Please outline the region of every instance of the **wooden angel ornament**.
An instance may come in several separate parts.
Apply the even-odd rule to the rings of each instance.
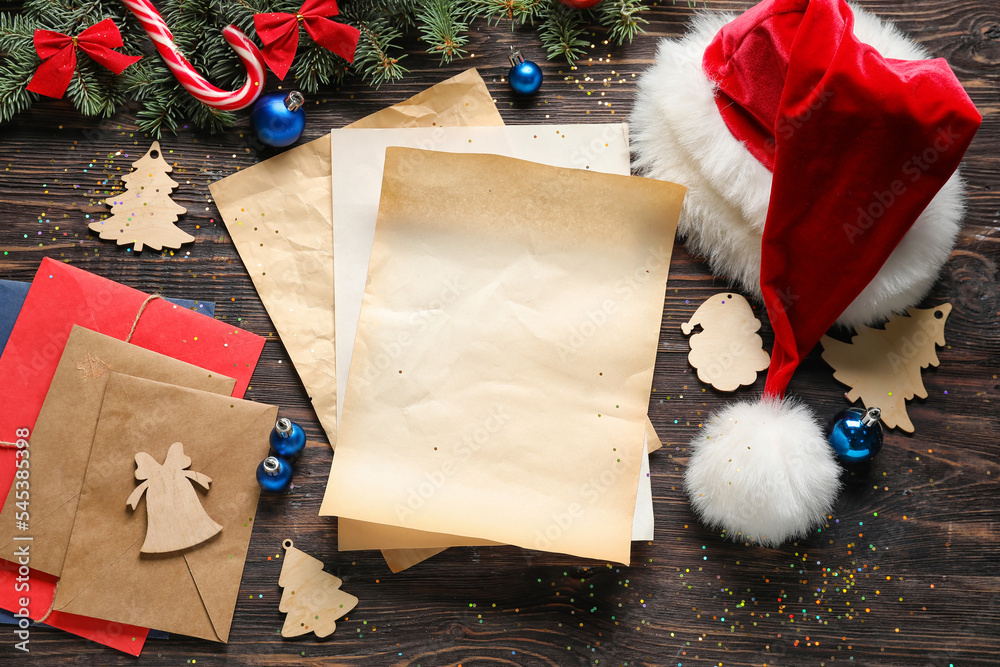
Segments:
[[[680,328],[685,335],[691,334],[696,325],[701,325],[702,331],[690,337],[691,351],[688,356],[689,363],[696,369],[699,380],[710,384],[720,391],[736,391],[740,386],[752,384],[757,379],[757,373],[768,368],[770,360],[769,355],[763,350],[762,339],[756,332],[762,327],[745,298],[735,293],[721,293],[708,298]]]
[[[101,239],[115,239],[118,245],[134,244],[134,251],[140,251],[146,246],[158,251],[165,247],[177,249],[183,244],[194,241],[194,237],[173,224],[186,209],[172,201],[170,194],[178,184],[167,175],[173,169],[163,157],[158,141],[154,141],[150,148],[142,158],[133,163],[133,171],[122,177],[127,191],[104,200],[111,207],[112,215],[106,219],[90,222],[89,229],[99,233]]]
[[[885,325],[884,330],[861,326],[848,344],[825,336],[820,340],[824,350],[822,357],[834,370],[835,379],[853,388],[845,395],[851,403],[861,399],[866,407],[878,406],[881,410],[881,419],[887,428],[899,428],[911,434],[915,429],[906,412],[906,401],[916,396],[924,399],[929,395],[922,382],[921,369],[940,365],[935,346],[945,346],[944,327],[952,308],[948,302],[932,309],[911,308],[905,316],[894,316]]]
[[[126,504],[135,511],[143,494],[146,493],[147,527],[145,539],[140,551],[144,553],[163,553],[181,550],[197,545],[214,536],[222,530],[222,526],[211,519],[202,506],[193,484],[198,484],[207,491],[212,480],[205,475],[185,468],[191,465],[191,459],[183,453],[183,443],[177,442],[171,445],[162,465],[158,464],[148,453],[140,452],[135,455],[136,468],[135,478],[143,482],[132,492]]]
[[[293,546],[292,540],[284,540],[285,556],[278,583],[284,589],[279,604],[279,611],[287,613],[281,632],[283,637],[296,637],[313,631],[317,637],[325,637],[333,633],[337,627],[335,621],[350,612],[358,604],[358,598],[341,590],[342,580],[323,571],[323,562],[306,554]]]

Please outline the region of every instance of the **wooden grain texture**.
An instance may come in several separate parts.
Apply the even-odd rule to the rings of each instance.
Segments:
[[[969,184],[969,211],[957,247],[924,307],[953,302],[939,367],[922,372],[929,398],[909,403],[916,434],[888,433],[884,450],[869,473],[849,475],[828,527],[799,543],[768,550],[724,542],[695,523],[682,488],[687,445],[709,412],[734,399],[699,383],[687,363],[688,344],[678,328],[705,298],[730,287],[678,245],[673,254],[650,415],[665,445],[651,460],[657,540],[633,548],[633,567],[619,568],[506,547],[453,549],[406,572],[392,576],[377,552],[337,553],[335,522],[317,515],[331,456],[309,402],[211,202],[207,184],[274,153],[253,143],[245,120],[237,130],[216,137],[184,131],[161,142],[179,185],[171,197],[189,210],[177,223],[198,240],[176,252],[133,254],[96,238],[86,224],[108,210],[100,200],[120,189],[120,177],[151,140],[135,130],[134,110],[103,121],[81,118],[64,103],[49,100],[0,129],[0,277],[29,281],[43,256],[51,256],[138,288],[218,302],[217,316],[269,338],[247,398],[279,404],[284,415],[302,424],[311,440],[296,469],[295,488],[287,497],[261,499],[229,645],[186,639],[150,640],[138,661],[56,630],[33,630],[28,660],[41,664],[118,665],[672,665],[1000,665],[1000,528],[997,511],[1000,372],[1000,156],[1000,9],[995,0],[866,0],[858,3],[892,20],[933,54],[946,57],[986,119],[962,167]],[[596,33],[592,56],[576,70],[545,60],[532,32],[476,24],[470,50],[476,56],[439,69],[434,58],[415,53],[405,62],[414,72],[405,82],[375,90],[353,83],[310,102],[305,141],[364,116],[472,65],[480,67],[507,123],[623,121],[631,108],[637,76],[651,63],[659,37],[680,35],[693,11],[683,2],[664,2],[648,14],[647,33],[626,48],[609,51]],[[287,538],[325,563],[361,601],[329,638],[281,639],[280,543]],[[797,372],[789,390],[826,416],[846,406],[843,391],[816,349]],[[541,64],[547,79],[535,100],[516,101],[501,80],[510,44]],[[0,627],[0,664],[13,664],[14,631]],[[698,2],[707,11],[740,11],[751,2]],[[774,336],[758,308],[766,348]],[[761,379],[736,394],[750,397],[764,385]]]

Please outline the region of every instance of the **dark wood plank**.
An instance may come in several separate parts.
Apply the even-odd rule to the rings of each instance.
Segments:
[[[39,664],[150,665],[625,665],[988,665],[1000,661],[1000,528],[997,521],[1000,370],[1000,156],[1000,14],[994,0],[964,0],[944,4],[927,0],[868,0],[860,4],[892,20],[933,54],[947,58],[986,119],[962,168],[970,186],[969,214],[955,251],[925,305],[953,302],[940,367],[923,372],[930,397],[909,404],[917,434],[892,433],[870,474],[849,476],[829,525],[807,540],[775,550],[723,542],[694,521],[681,485],[688,444],[708,414],[733,398],[702,387],[686,365],[687,344],[678,326],[707,296],[729,287],[680,246],[675,247],[649,415],[667,446],[651,460],[657,540],[633,547],[633,567],[608,566],[512,548],[453,549],[400,575],[391,575],[377,553],[337,553],[335,522],[317,515],[332,455],[287,356],[211,201],[207,184],[275,153],[256,146],[245,122],[232,132],[213,137],[186,131],[162,141],[181,184],[173,198],[190,210],[180,224],[198,240],[176,253],[133,255],[99,240],[86,229],[87,218],[106,211],[102,201],[150,141],[135,130],[134,109],[102,121],[81,118],[62,102],[45,102],[0,130],[0,277],[29,281],[43,256],[54,257],[138,288],[218,302],[218,316],[269,338],[248,398],[279,404],[284,414],[301,423],[312,441],[297,469],[296,488],[288,497],[262,499],[228,646],[177,637],[150,641],[138,661],[59,631],[32,632],[30,659]],[[608,51],[595,33],[594,60],[575,69],[545,61],[532,32],[477,25],[470,50],[477,56],[441,69],[431,57],[411,55],[412,77],[376,91],[355,83],[330,91],[308,106],[307,140],[402,99],[473,64],[481,69],[507,123],[626,121],[639,75],[652,61],[658,39],[680,35],[694,11],[684,3],[664,2],[646,15],[651,24],[632,46]],[[329,639],[281,640],[277,552],[286,537],[327,564],[362,601]],[[791,390],[825,416],[843,407],[842,388],[815,352],[796,375]],[[515,100],[500,79],[510,44],[541,64],[547,76],[541,96],[530,102]],[[698,2],[706,11],[741,11],[750,2]],[[2,647],[0,664],[12,664],[13,647]],[[0,644],[14,643],[13,631],[0,627]]]

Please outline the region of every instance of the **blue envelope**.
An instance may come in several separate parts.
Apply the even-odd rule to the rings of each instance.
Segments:
[[[12,613],[0,608],[0,625],[19,625],[21,619],[16,618]],[[160,631],[150,629],[147,636],[148,639],[168,639],[170,634]],[[28,619],[31,627],[47,628],[51,626]]]
[[[0,279],[0,355],[5,346],[30,287],[30,283],[25,283]]]
[[[1,355],[32,283],[6,280],[0,280],[0,353]],[[214,318],[215,310],[214,302],[199,301],[168,298],[167,300],[177,305],[206,315]]]

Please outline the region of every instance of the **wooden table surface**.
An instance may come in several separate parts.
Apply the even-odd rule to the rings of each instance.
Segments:
[[[28,281],[46,255],[146,291],[216,301],[218,316],[268,338],[247,398],[275,404],[306,429],[311,444],[297,468],[296,487],[287,497],[261,499],[229,645],[182,638],[150,639],[138,660],[57,630],[34,630],[29,660],[39,664],[150,665],[596,665],[948,665],[1000,664],[1000,522],[998,518],[1000,357],[1000,91],[1000,8],[995,0],[866,0],[859,4],[891,20],[935,55],[946,57],[985,118],[965,161],[970,207],[958,243],[924,307],[952,302],[940,367],[922,371],[930,397],[908,405],[917,433],[888,432],[884,450],[867,476],[849,476],[828,528],[799,543],[768,550],[724,541],[695,522],[681,484],[689,443],[707,413],[733,399],[699,384],[686,362],[688,346],[678,327],[703,299],[728,287],[678,244],[673,254],[649,415],[666,446],[650,458],[656,522],[655,542],[634,544],[631,567],[612,566],[512,548],[456,548],[398,575],[391,575],[378,552],[337,553],[335,520],[317,515],[332,455],[297,377],[209,195],[208,184],[275,153],[255,148],[246,123],[219,137],[185,131],[161,141],[177,165],[175,200],[189,209],[179,225],[198,239],[175,253],[127,253],[87,231],[87,220],[108,211],[101,200],[151,141],[135,129],[134,109],[106,120],[84,119],[60,101],[44,102],[0,130],[0,277]],[[413,73],[403,82],[374,91],[359,83],[328,92],[309,107],[305,141],[389,105],[470,66],[479,67],[507,123],[626,121],[639,75],[650,64],[659,38],[680,36],[693,11],[683,3],[662,2],[632,46],[610,51],[596,35],[592,58],[573,71],[563,63],[547,62],[533,32],[477,24],[470,51],[476,56],[439,69],[436,59],[416,52],[406,60]],[[324,561],[361,603],[329,638],[281,639],[277,555],[284,538]],[[825,417],[848,405],[830,370],[814,351],[796,375],[790,389]],[[542,65],[546,79],[540,96],[528,103],[515,101],[503,81],[509,44]],[[14,633],[0,626],[0,664],[14,664]],[[706,11],[741,10],[752,3],[710,1]]]

